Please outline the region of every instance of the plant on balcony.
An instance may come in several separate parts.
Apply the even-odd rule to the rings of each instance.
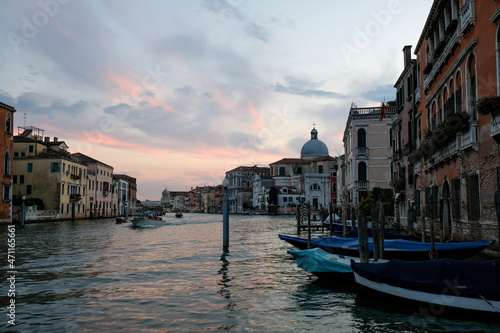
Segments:
[[[475,111],[483,115],[492,114],[496,114],[500,113],[500,96],[486,96],[488,97],[483,97],[478,99],[474,107]]]
[[[420,162],[421,158],[422,158],[422,154],[420,148],[410,153],[407,157],[409,162],[414,164],[418,162]]]
[[[405,189],[405,183],[404,179],[400,178],[396,178],[398,179],[392,179],[389,184],[396,192],[399,192]]]

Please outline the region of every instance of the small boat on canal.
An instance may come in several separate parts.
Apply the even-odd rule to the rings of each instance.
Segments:
[[[176,218],[182,218],[183,217],[183,213],[181,212],[176,212],[175,215]]]
[[[128,220],[124,217],[117,217],[116,220],[116,224],[120,224],[128,222],[126,221]]]
[[[386,239],[384,242],[384,250],[383,259],[395,259],[415,261],[430,259],[429,255],[431,248],[431,243],[413,241],[401,239]],[[474,242],[440,243],[435,243],[435,250],[438,258],[460,259],[466,259],[477,254],[495,242],[495,239],[490,241]],[[347,238],[335,236],[329,236],[331,237],[315,238],[311,240],[311,245],[315,247],[319,247],[329,253],[355,257],[359,257],[359,239],[355,238]],[[301,249],[308,249],[308,240],[303,238],[281,235],[279,235],[279,238]],[[373,256],[373,239],[369,237],[368,242],[370,256]]]
[[[139,217],[131,220],[132,226],[135,227],[140,227],[142,228],[155,227],[163,226],[167,223],[160,218],[156,219],[150,218],[145,218]]]
[[[470,261],[446,259],[439,259],[435,260],[411,262],[407,261],[393,260],[382,263],[362,263],[350,262],[357,283],[371,290],[403,299],[463,310],[471,310],[485,313],[500,314],[500,260],[476,261]]]

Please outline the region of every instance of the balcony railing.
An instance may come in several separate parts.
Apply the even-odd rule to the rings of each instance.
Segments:
[[[359,180],[354,183],[356,183],[356,187],[359,189],[368,189],[369,187],[369,181],[367,180]]]
[[[475,25],[475,5],[474,0],[466,0],[464,4],[459,13],[460,17],[461,25],[461,31],[462,33],[468,29],[469,25]]]
[[[491,114],[491,125],[490,136],[495,136],[499,134],[500,134],[500,114],[494,113],[496,114]]]
[[[366,147],[358,147],[356,148],[357,152],[358,157],[359,156],[361,155],[368,156],[368,149],[370,148]]]

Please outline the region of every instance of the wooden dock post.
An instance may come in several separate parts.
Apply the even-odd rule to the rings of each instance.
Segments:
[[[302,203],[300,203],[297,205],[296,214],[297,232],[298,235],[300,235],[301,231],[301,219],[302,207]]]
[[[377,260],[381,258],[379,250],[380,250],[380,240],[378,214],[377,204],[376,203],[372,203],[371,210],[372,224],[372,228],[373,250],[373,257],[376,261]]]
[[[342,215],[343,233],[343,237],[346,237],[347,235],[347,220],[346,222],[347,216],[347,207],[345,203],[342,207]]]
[[[311,248],[311,215],[309,203],[307,205],[308,216],[307,214],[308,220],[307,218],[308,230],[308,249]]]
[[[361,211],[358,211],[359,226],[358,231],[359,244],[360,262],[363,263],[368,263],[369,259],[369,252],[368,243],[367,230],[366,219],[364,215]]]
[[[380,203],[379,214],[379,241],[380,239],[379,246],[379,255],[382,260],[384,257],[384,247],[385,227],[385,210],[384,205],[381,201]]]
[[[330,219],[330,236],[333,236],[334,232],[333,231],[333,210],[332,203],[330,203],[330,215],[329,213]]]

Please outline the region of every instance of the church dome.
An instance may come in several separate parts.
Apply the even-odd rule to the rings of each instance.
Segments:
[[[327,147],[325,143],[318,139],[318,132],[314,127],[311,132],[311,139],[302,146],[301,153],[301,159],[309,160],[324,156],[329,156],[329,152]]]

